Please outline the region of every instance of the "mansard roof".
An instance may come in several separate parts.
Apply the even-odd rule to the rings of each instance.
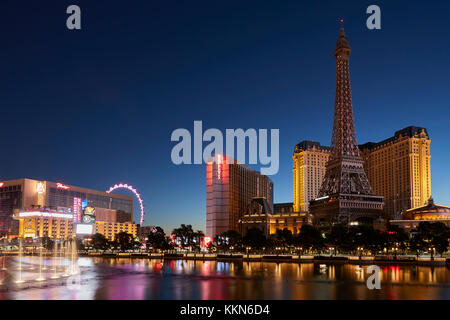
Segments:
[[[373,142],[368,142],[364,144],[362,144],[358,146],[360,150],[369,149],[369,150],[396,140],[401,136],[405,136],[410,138],[414,137],[418,135],[423,131],[429,140],[429,136],[426,128],[414,126],[410,126],[397,131],[396,131],[394,136],[377,143]]]

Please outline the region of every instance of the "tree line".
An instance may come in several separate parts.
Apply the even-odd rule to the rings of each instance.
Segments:
[[[408,233],[402,228],[395,225],[388,225],[386,231],[379,231],[370,226],[362,225],[354,226],[336,225],[327,230],[321,229],[311,225],[303,225],[298,234],[294,235],[287,229],[279,230],[267,237],[260,229],[252,228],[243,235],[234,230],[229,230],[215,237],[213,243],[208,249],[223,252],[295,253],[302,254],[312,253],[351,254],[403,254],[410,253],[418,255],[424,253],[437,254],[441,255],[449,249],[450,228],[440,222],[421,222],[416,229]],[[80,250],[91,248],[98,250],[118,250],[123,251],[141,248],[144,243],[149,250],[158,251],[164,251],[179,248],[196,252],[201,250],[201,242],[204,234],[201,230],[194,231],[191,225],[182,224],[179,228],[175,228],[168,236],[161,227],[156,227],[143,239],[136,239],[130,234],[123,232],[117,234],[114,241],[110,241],[102,234],[94,234],[89,241],[84,243],[77,238],[77,245]],[[48,238],[42,238],[42,245],[49,250],[53,249],[54,241]]]
[[[260,229],[254,228],[250,229],[243,235],[234,230],[227,231],[215,237],[214,243],[210,249],[220,251],[282,253],[322,253],[326,251],[335,254],[362,254],[366,253],[377,254],[403,254],[410,253],[418,255],[426,253],[433,255],[437,253],[441,255],[449,249],[450,228],[440,222],[421,222],[416,229],[409,233],[399,226],[393,225],[388,225],[386,231],[379,231],[370,226],[362,225],[355,226],[335,225],[326,231],[311,225],[303,225],[298,234],[294,235],[289,229],[278,230],[267,238]],[[191,225],[183,225],[172,231],[172,238],[166,236],[163,229],[159,227],[147,237],[147,245],[153,249],[160,250],[168,250],[178,247],[196,251],[200,250],[201,239],[204,235],[202,231],[194,231]]]
[[[326,231],[311,225],[303,225],[297,235],[293,235],[289,229],[278,230],[267,238],[260,229],[254,228],[248,230],[244,237],[237,232],[232,230],[223,233],[215,238],[215,242],[219,250],[227,251],[231,249],[243,252],[247,250],[261,252],[272,252],[322,253],[326,251],[335,254],[341,253],[352,254],[359,253],[384,254],[400,254],[413,253],[417,255],[427,252],[433,255],[437,253],[441,255],[449,249],[450,228],[440,222],[421,222],[416,229],[409,233],[399,226],[389,224],[385,231],[376,230],[372,226],[362,225],[355,226],[335,225]]]

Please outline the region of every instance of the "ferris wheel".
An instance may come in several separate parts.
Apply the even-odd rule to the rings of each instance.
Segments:
[[[125,184],[119,183],[121,184],[114,184],[116,185],[110,187],[109,190],[106,191],[106,193],[110,193],[117,189],[126,189],[132,192],[136,197],[139,203],[140,207],[140,225],[142,226],[145,214],[144,209],[143,201],[140,195],[137,191],[132,185]]]

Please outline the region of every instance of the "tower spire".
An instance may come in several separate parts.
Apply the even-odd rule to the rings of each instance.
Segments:
[[[383,198],[374,196],[363,167],[363,163],[356,140],[351,91],[349,67],[349,58],[351,51],[341,20],[339,35],[334,53],[336,61],[336,79],[334,116],[330,157],[326,167],[325,175],[317,199],[331,199],[339,201],[338,207],[327,209],[320,202],[312,201],[310,208],[318,214],[316,218],[322,219],[325,213],[331,218],[341,221],[348,221],[360,217],[368,216],[373,209],[379,210],[383,208]],[[369,200],[361,201],[361,197],[374,198]],[[336,206],[332,202],[330,206]],[[372,201],[367,203],[364,201]]]
[[[349,43],[346,37],[346,36],[343,24],[344,19],[341,19],[340,22],[339,36],[336,44],[336,48],[334,53],[335,57],[340,54],[345,54],[348,56],[350,55],[351,51]]]

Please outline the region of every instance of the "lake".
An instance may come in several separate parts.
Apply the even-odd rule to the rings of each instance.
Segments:
[[[197,261],[126,258],[79,257],[77,263],[79,274],[63,277],[70,266],[70,261],[52,258],[22,257],[19,265],[19,257],[0,257],[5,270],[0,270],[0,299],[79,299],[83,300],[100,299],[200,299],[204,300],[217,299],[301,299],[389,299],[450,299],[450,266],[379,265],[381,269],[381,289],[368,290],[365,280],[371,275],[366,273],[367,265],[360,266],[346,263],[302,263]],[[21,268],[20,278],[24,283],[17,283],[20,264]]]

